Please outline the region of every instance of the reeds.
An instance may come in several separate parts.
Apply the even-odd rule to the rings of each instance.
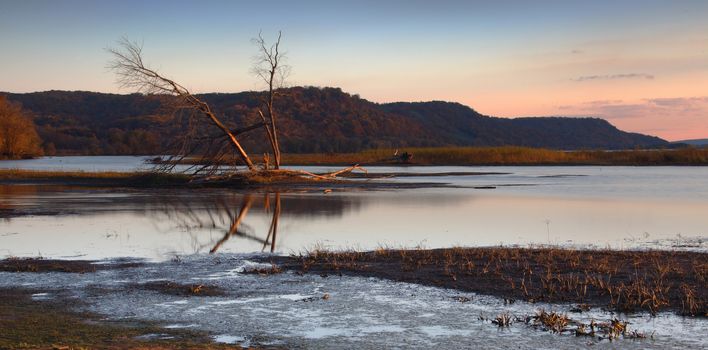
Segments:
[[[253,267],[245,268],[242,273],[247,274],[255,274],[263,276],[283,273],[283,269],[275,264],[271,264],[270,266],[264,267]]]
[[[409,164],[434,165],[615,165],[695,165],[708,164],[708,149],[692,148],[649,150],[628,150],[616,151],[594,150],[563,151],[539,148],[508,146],[500,147],[448,147],[426,148],[406,148],[401,150],[414,155]],[[396,149],[377,149],[353,153],[323,154],[283,154],[283,164],[294,165],[332,165],[355,164],[382,164],[397,163],[391,158]]]
[[[12,182],[32,180],[33,181],[63,181],[69,183],[79,182],[82,183],[98,183],[104,185],[108,185],[153,186],[183,185],[189,182],[190,178],[184,174],[170,174],[144,171],[128,172],[108,172],[60,171],[46,171],[11,169],[0,169],[0,181]]]
[[[300,271],[350,273],[388,278],[499,296],[509,300],[520,299],[528,301],[567,302],[582,304],[584,308],[601,306],[613,310],[626,312],[645,311],[654,314],[662,310],[670,309],[685,315],[706,316],[706,253],[675,251],[637,251],[581,250],[550,248],[518,248],[510,247],[426,249],[395,250],[382,247],[372,252],[346,251],[334,252],[318,249],[296,257]]]

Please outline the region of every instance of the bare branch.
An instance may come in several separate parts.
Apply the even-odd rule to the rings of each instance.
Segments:
[[[251,40],[258,48],[258,54],[254,58],[254,62],[252,70],[255,76],[264,81],[267,87],[267,92],[263,102],[266,107],[267,119],[270,125],[266,128],[267,136],[270,142],[272,148],[275,161],[275,169],[279,169],[281,161],[281,157],[278,138],[277,120],[274,109],[273,103],[278,90],[284,87],[286,79],[290,72],[290,67],[283,63],[286,57],[285,53],[281,51],[280,46],[282,38],[282,32],[279,30],[277,40],[272,45],[268,45],[263,37],[262,32],[258,32],[258,37]],[[266,122],[266,118],[261,110],[258,110],[263,121]]]
[[[214,163],[208,168],[210,173],[218,170],[219,165],[217,161],[223,159],[225,150],[223,146],[214,153],[212,145],[202,145],[194,143],[195,138],[204,133],[208,133],[209,128],[218,128],[231,146],[231,152],[243,161],[251,171],[256,168],[232,131],[217,117],[208,104],[195,96],[186,88],[173,80],[162,75],[145,64],[142,57],[142,45],[124,38],[118,41],[118,48],[110,48],[106,50],[112,54],[113,58],[108,67],[114,71],[121,87],[132,89],[143,94],[158,95],[170,95],[176,97],[173,108],[176,121],[180,119],[186,115],[186,124],[181,136],[182,142],[176,153],[168,157],[169,165],[161,169],[172,171],[179,162],[189,155],[201,149],[206,148],[203,158],[204,162],[208,159]],[[202,166],[197,172],[206,169]]]

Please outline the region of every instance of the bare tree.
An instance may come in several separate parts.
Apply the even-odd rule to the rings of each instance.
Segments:
[[[268,46],[260,33],[255,41],[259,46],[259,55],[253,70],[261,78],[266,82],[268,89],[263,102],[266,108],[267,117],[260,108],[258,111],[261,121],[248,126],[237,128],[233,125],[228,125],[218,118],[207,103],[198,98],[182,85],[150,68],[143,61],[141,45],[124,38],[118,42],[118,49],[108,49],[114,59],[108,66],[117,73],[119,85],[144,94],[156,96],[163,99],[163,104],[167,105],[174,117],[172,121],[178,128],[180,134],[173,137],[170,153],[157,169],[164,171],[171,171],[187,157],[191,155],[200,155],[202,159],[189,160],[191,165],[187,170],[193,170],[193,174],[210,175],[218,173],[222,166],[235,166],[239,158],[252,173],[258,170],[236,137],[241,134],[264,126],[273,151],[276,169],[270,172],[284,176],[295,176],[306,177],[318,180],[331,180],[338,176],[361,168],[357,165],[327,174],[315,174],[301,170],[280,170],[281,156],[278,137],[277,120],[273,105],[275,97],[281,94],[284,81],[289,72],[289,67],[283,64],[284,55],[280,48],[282,35],[279,31],[278,40],[272,45]],[[213,177],[204,177],[203,181],[210,181]]]
[[[173,96],[175,117],[184,124],[181,137],[175,137],[173,144],[178,147],[165,166],[170,170],[183,159],[187,156],[198,152],[202,155],[202,159],[195,168],[195,174],[206,171],[212,173],[218,170],[219,166],[231,159],[240,159],[252,171],[257,170],[237,138],[238,134],[261,126],[261,123],[241,129],[231,129],[221,121],[207,103],[198,98],[182,85],[162,75],[144,63],[142,55],[142,45],[124,38],[118,42],[119,47],[107,49],[113,56],[113,60],[108,66],[116,73],[120,85],[148,95]],[[214,135],[214,128],[220,131],[220,135]]]
[[[266,116],[260,108],[258,111],[259,115],[265,125],[266,131],[273,153],[275,165],[275,169],[279,169],[281,162],[281,155],[278,135],[277,120],[273,105],[275,97],[280,94],[280,90],[284,87],[286,79],[290,72],[290,67],[284,64],[285,54],[280,47],[283,32],[279,31],[277,39],[272,45],[268,45],[260,32],[257,37],[252,40],[258,47],[258,53],[254,60],[254,65],[252,70],[255,75],[264,81],[267,87],[267,91],[264,101],[267,115]]]

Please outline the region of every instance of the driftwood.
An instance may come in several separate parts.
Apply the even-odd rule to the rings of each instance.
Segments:
[[[364,173],[368,173],[368,171],[357,164],[334,172],[323,174],[317,174],[309,172],[302,170],[284,170],[283,173],[293,173],[303,175],[307,177],[310,177],[314,179],[321,180],[330,180],[334,179],[340,175],[348,173],[358,169],[364,172]]]
[[[366,169],[357,164],[352,166],[332,172],[323,174],[318,174],[302,170],[279,169],[275,169],[236,173],[231,173],[224,175],[214,175],[197,178],[192,179],[191,184],[203,184],[225,182],[241,179],[248,180],[248,178],[256,176],[263,176],[268,177],[272,176],[277,177],[297,177],[319,181],[334,180],[340,176],[351,172],[355,170],[359,170],[368,174]]]

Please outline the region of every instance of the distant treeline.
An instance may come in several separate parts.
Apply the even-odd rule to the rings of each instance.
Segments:
[[[630,166],[657,165],[708,165],[708,148],[698,148],[690,147],[677,149],[606,151],[590,150],[564,151],[536,148],[516,147],[508,146],[506,147],[455,147],[429,148],[381,149],[371,150],[355,153],[325,154],[285,154],[283,160],[285,164],[294,165],[312,164],[317,165],[343,165],[347,164],[378,165],[386,164],[435,165],[626,165]],[[402,156],[405,152],[406,158]]]
[[[337,88],[293,87],[286,90],[276,102],[281,134],[281,147],[285,153],[327,153],[358,152],[368,149],[414,147],[495,146],[518,146],[567,150],[588,149],[623,149],[667,147],[669,143],[656,137],[624,132],[616,128],[604,120],[595,118],[562,118],[558,117],[509,119],[484,116],[462,104],[436,101],[430,102],[377,104],[343,92]],[[135,94],[123,95],[88,92],[48,91],[23,94],[6,93],[7,98],[20,104],[35,122],[45,153],[65,155],[134,155],[168,153],[167,145],[173,137],[181,131],[171,120],[165,107],[166,98]],[[255,109],[260,106],[262,95],[258,91],[224,94],[204,94],[199,96],[210,104],[229,127],[236,129],[260,121]],[[250,131],[243,139],[244,147],[253,154],[268,151],[263,129]]]

